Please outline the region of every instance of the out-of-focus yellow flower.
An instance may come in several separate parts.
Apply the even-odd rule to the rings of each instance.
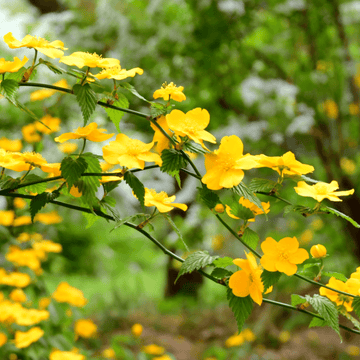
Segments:
[[[25,348],[29,346],[31,344],[37,341],[44,335],[44,331],[39,327],[35,327],[25,332],[17,331],[15,333],[15,338],[14,342],[16,347],[19,348]]]
[[[313,220],[310,225],[311,226],[313,230],[318,231],[316,230],[321,230],[323,228],[324,224],[324,222],[319,218],[314,220]]]
[[[154,99],[161,97],[168,102],[170,98],[176,101],[181,102],[186,99],[186,97],[183,93],[184,87],[182,86],[177,87],[173,82],[170,82],[170,85],[165,82],[160,89],[156,90],[153,95]]]
[[[27,286],[31,283],[31,279],[29,275],[24,273],[17,272],[13,272],[7,273],[5,269],[1,268],[0,269],[0,284],[4,285],[13,286],[20,288],[23,288]]]
[[[60,302],[64,302],[74,306],[81,307],[85,306],[87,303],[87,301],[84,296],[81,290],[71,286],[66,282],[61,282],[58,286],[54,293],[53,292],[52,296],[56,301]]]
[[[94,336],[95,335],[97,331],[97,327],[93,322],[92,320],[88,319],[80,319],[75,322],[74,329],[74,331],[76,335],[76,337],[90,338]]]
[[[41,170],[47,173],[51,174],[51,176],[60,176],[61,174],[61,169],[60,171],[61,163],[48,163],[46,164],[41,165]]]
[[[118,134],[115,141],[112,141],[107,145],[102,148],[103,152],[103,157],[105,161],[111,164],[118,164],[125,167],[130,168],[138,168],[143,169],[145,165],[145,162],[154,162],[161,167],[162,162],[161,157],[157,154],[150,152],[150,149],[153,147],[154,143],[152,142],[148,144],[136,139],[132,139],[128,137],[124,134]]]
[[[322,106],[325,113],[330,119],[335,119],[338,117],[339,111],[338,106],[335,101],[331,99],[327,99],[323,104],[322,102]]]
[[[239,204],[240,204],[245,207],[252,211],[255,216],[262,214],[264,214],[264,212],[265,211],[266,214],[270,212],[270,202],[264,203],[266,202],[261,202],[261,204],[264,210],[260,209],[258,206],[249,200],[244,198],[245,197],[241,197],[239,200]],[[240,218],[236,216],[231,213],[231,209],[227,204],[226,206],[226,213],[231,217],[235,219],[239,219]],[[253,218],[246,220],[253,223],[255,220],[255,217]]]
[[[165,354],[161,356],[157,356],[153,358],[151,359],[153,360],[173,360],[173,358],[166,354]]]
[[[349,113],[354,116],[359,114],[360,112],[359,105],[354,103],[351,103],[349,106]]]
[[[97,123],[93,122],[84,127],[79,127],[78,129],[74,129],[73,132],[65,133],[54,139],[57,143],[58,142],[62,143],[71,139],[84,139],[95,142],[101,142],[110,139],[115,133],[109,134],[103,134],[108,130],[104,129],[97,129]]]
[[[305,249],[299,248],[299,243],[296,237],[286,237],[282,239],[278,242],[271,237],[267,237],[265,241],[262,241],[261,248],[264,254],[260,260],[262,266],[268,271],[273,272],[277,271],[282,272],[289,276],[295,274],[297,270],[297,265],[302,263],[309,258],[308,252]]]
[[[212,241],[211,246],[214,251],[219,250],[223,247],[225,238],[223,235],[219,234],[212,237]]]
[[[67,309],[65,313],[67,317],[70,317],[68,318],[72,317],[73,313],[71,309]]]
[[[143,331],[143,326],[140,324],[137,323],[133,325],[131,329],[132,333],[135,337],[140,337]]]
[[[322,258],[326,256],[327,251],[324,245],[319,244],[311,247],[310,252],[313,258]]]
[[[340,166],[341,168],[346,174],[350,175],[354,174],[354,173],[356,169],[356,165],[354,161],[350,159],[345,158],[341,158],[340,162]]]
[[[50,89],[40,89],[42,90],[37,90],[31,93],[30,96],[30,100],[33,101],[39,101],[44,99],[50,97],[57,92],[58,92],[58,90]],[[61,79],[61,80],[54,83],[52,84],[55,86],[65,88],[69,88],[69,86],[66,80],[65,79]]]
[[[278,338],[279,338],[280,342],[285,343],[289,341],[291,337],[291,335],[289,331],[285,330],[283,331],[281,331]]]
[[[26,207],[27,203],[24,199],[20,198],[15,198],[14,201],[14,207],[17,209],[24,209]]]
[[[28,267],[34,271],[36,271],[40,269],[41,265],[40,261],[42,253],[37,252],[31,249],[27,249],[23,250],[17,246],[11,245],[6,255],[6,259],[11,262],[17,266],[24,266]]]
[[[146,354],[153,355],[161,355],[165,352],[165,348],[162,347],[155,344],[149,344],[151,345],[147,345],[142,348],[142,351],[146,353]]]
[[[37,213],[34,218],[34,222],[37,221],[46,225],[56,224],[62,222],[63,218],[58,214],[56,210],[46,213]]]
[[[223,188],[231,188],[239,184],[242,180],[244,176],[244,170],[249,170],[258,166],[257,157],[253,156],[249,154],[243,155],[243,143],[236,135],[223,137],[220,144],[219,149],[209,154],[205,154],[205,162],[206,174],[203,176],[202,181],[210,190],[219,190]]]
[[[176,199],[175,195],[168,197],[168,196],[163,190],[159,193],[152,189],[145,188],[145,192],[144,203],[145,206],[150,207],[154,206],[162,213],[171,211],[174,207],[178,208],[184,211],[188,208],[186,204],[174,203],[172,202]]]
[[[81,354],[78,354],[77,351],[62,351],[55,349],[50,353],[49,360],[85,360],[85,356]]]
[[[244,329],[241,333],[243,336],[245,340],[245,341],[252,342],[256,340],[256,336],[255,335],[252,331],[251,329],[248,328]]]
[[[312,230],[310,229],[306,229],[300,236],[300,243],[303,245],[307,245],[313,238],[314,234]]]
[[[35,124],[31,123],[30,124],[23,126],[21,130],[23,135],[23,137],[26,142],[32,144],[30,143],[39,142],[41,139],[41,135],[37,132]]]
[[[7,341],[7,337],[5,333],[1,332],[0,333],[0,347],[2,347]]]
[[[75,52],[70,55],[61,57],[60,61],[58,62],[66,64],[70,66],[76,66],[79,68],[86,66],[92,68],[96,67],[105,68],[119,66],[121,62],[117,59],[111,58],[102,58],[102,56],[95,53],[91,54],[86,52]]]
[[[22,147],[22,143],[20,139],[11,140],[6,138],[7,137],[2,137],[0,140],[0,148],[5,149],[3,150],[15,152],[21,151]]]
[[[42,297],[41,299],[40,297],[39,304],[39,309],[42,310],[46,309],[50,304],[51,302],[51,297]]]
[[[26,164],[30,164],[33,167],[40,167],[45,164],[47,164],[47,162],[40,153],[32,152],[25,152],[23,153],[13,153],[13,156],[14,160],[17,160],[25,162]]]
[[[61,244],[53,242],[54,241],[48,240],[42,240],[38,242],[36,242],[32,245],[33,249],[40,251],[42,251],[48,253],[48,252],[59,253],[62,251],[62,247]]]
[[[14,61],[7,61],[3,58],[0,59],[0,74],[2,74],[8,72],[12,73],[16,72],[25,65],[25,63],[29,60],[25,55],[22,61],[19,58],[15,57],[14,56]]]
[[[12,210],[0,210],[0,225],[4,226],[8,226],[12,225],[15,217],[15,212]]]
[[[332,201],[343,201],[337,196],[345,196],[354,194],[354,189],[345,191],[336,191],[339,187],[338,182],[334,180],[330,184],[322,182],[319,182],[313,185],[309,185],[303,181],[298,182],[297,187],[294,188],[297,193],[301,196],[307,197],[311,197],[320,202],[326,198]]]
[[[217,213],[223,213],[225,210],[225,208],[223,204],[217,204],[214,209]]]
[[[137,74],[142,75],[144,70],[138,67],[129,70],[123,69],[122,70],[120,65],[112,67],[109,67],[103,70],[99,73],[95,75],[90,74],[100,80],[103,79],[108,79],[121,80],[125,79],[129,77],[133,77]]]
[[[82,192],[79,191],[78,187],[77,187],[73,185],[70,190],[69,193],[73,196],[78,198],[82,196]]]
[[[108,348],[102,351],[102,356],[108,359],[113,359],[117,356],[116,355],[115,351],[112,348]]]
[[[21,303],[26,301],[27,299],[26,295],[23,290],[19,289],[13,289],[9,295],[9,297],[12,301],[19,302]]]
[[[61,122],[60,118],[54,117],[50,116],[52,115],[47,114],[39,120],[42,122],[36,122],[35,125],[36,129],[40,132],[44,133],[45,134],[50,134],[54,132],[59,131]]]
[[[360,348],[358,346],[352,345],[348,345],[345,350],[347,354],[349,354],[351,356],[359,356],[360,354]]]
[[[176,109],[172,110],[170,114],[166,115],[166,121],[170,129],[174,131],[176,135],[184,137],[186,136],[192,140],[196,143],[201,145],[204,149],[208,150],[202,141],[207,141],[216,144],[216,138],[212,134],[205,130],[204,130],[208,125],[210,121],[210,114],[206,109],[196,108],[189,111],[186,114],[181,111]]]
[[[67,142],[60,144],[59,143],[58,147],[61,152],[68,154],[73,153],[78,147],[78,145],[74,143],[70,143]]]
[[[230,347],[241,346],[245,341],[244,337],[241,332],[240,334],[236,334],[228,338],[225,342],[225,346],[229,348]]]
[[[236,272],[230,276],[229,283],[229,287],[231,288],[234,295],[240,297],[245,297],[249,295],[258,305],[262,305],[264,286],[261,279],[262,270],[260,265],[258,265],[254,256],[252,253],[245,253],[247,260],[243,259],[234,259],[233,263],[242,269],[242,270]]]
[[[51,58],[59,58],[65,53],[58,49],[67,50],[67,48],[64,48],[64,43],[58,40],[51,42],[39,37],[35,37],[30,35],[27,35],[20,41],[14,38],[11,31],[4,36],[4,40],[7,45],[12,49],[20,48],[22,47],[33,48],[45,55]]]
[[[32,223],[31,218],[29,215],[22,215],[24,216],[20,216],[16,218],[15,218],[12,224],[12,226],[16,227],[21,226],[30,225]]]

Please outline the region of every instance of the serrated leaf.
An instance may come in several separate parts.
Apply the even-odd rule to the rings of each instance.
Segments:
[[[331,327],[339,336],[342,342],[342,340],[339,329],[339,318],[337,309],[335,305],[326,297],[314,293],[313,297],[306,295],[305,298],[319,314],[319,315],[323,317],[327,325]]]
[[[86,229],[90,228],[99,218],[100,217],[91,213],[83,212],[82,213],[87,222]]]
[[[218,268],[220,267],[216,268],[212,271],[211,276],[212,276],[218,279],[223,279],[223,278],[231,276],[233,274],[232,272],[227,270],[223,268]]]
[[[229,287],[227,290],[227,298],[229,302],[229,306],[233,312],[237,323],[239,333],[240,333],[244,324],[246,320],[250,315],[252,311],[253,307],[253,302],[250,297],[251,296],[243,297],[237,297],[233,294],[231,289]]]
[[[182,235],[180,231],[176,225],[171,218],[169,214],[163,213],[162,214],[164,217],[168,222],[174,231],[175,231],[179,238],[182,242],[184,246],[187,251],[190,251],[187,245],[184,240]]]
[[[219,258],[215,260],[214,260],[213,264],[217,267],[224,268],[231,265],[234,265],[233,260],[232,258],[228,257],[221,257],[223,258]]]
[[[69,191],[74,184],[74,183],[80,179],[82,173],[86,170],[88,165],[84,158],[82,157],[77,158],[73,159],[73,158],[69,156],[67,157],[66,157],[62,160],[60,168],[62,177],[66,180],[68,185],[68,187]]]
[[[50,62],[45,60],[41,58],[39,60],[40,65],[41,64],[43,64],[48,67],[48,69],[52,71],[54,73],[59,75],[64,73],[64,70],[56,66]]]
[[[42,193],[37,195],[31,200],[30,205],[31,220],[33,221],[36,214],[48,203],[56,198],[60,195],[59,192],[50,193],[48,192],[44,192]]]
[[[213,261],[219,257],[217,256],[212,256],[206,251],[197,251],[197,252],[190,254],[185,260],[182,264],[178,275],[175,281],[176,284],[176,282],[180,276],[184,275],[184,274],[193,272],[194,270],[198,270],[208,265],[212,264]]]
[[[335,209],[331,208],[327,206],[321,206],[320,211],[322,211],[333,214],[346,220],[351,223],[351,224],[357,228],[360,228],[360,224],[359,224],[354,220],[348,216]]]
[[[264,287],[264,292],[271,286],[275,285],[279,280],[279,277],[280,279],[282,273],[278,272],[272,272],[265,270],[264,269],[261,275],[261,279],[263,283]]]
[[[203,188],[197,188],[199,192],[198,191],[200,199],[205,205],[211,209],[213,209],[220,201],[219,196],[214,192],[210,190],[206,187],[201,187]]]
[[[110,119],[112,121],[116,128],[119,133],[120,133],[120,129],[119,125],[122,118],[124,114],[124,112],[122,111],[107,107],[103,107]],[[126,108],[125,109],[129,108],[129,102],[127,98],[123,94],[119,93],[118,95],[119,99],[115,101],[112,105],[122,108]],[[106,103],[108,99],[102,99],[101,101]]]
[[[313,318],[310,323],[309,326],[309,328],[316,327],[323,327],[328,325],[326,321],[318,318],[317,317],[313,317]]]
[[[241,238],[250,248],[255,249],[256,249],[257,246],[259,241],[259,237],[257,233],[249,228],[246,228]]]
[[[231,209],[230,213],[234,215],[243,220],[247,220],[255,218],[255,216],[253,212],[248,208],[244,206],[238,202],[235,202],[231,204]]]
[[[6,77],[6,79],[13,80],[20,82],[23,76],[27,69],[24,67],[23,67],[16,72],[14,73],[8,73]]]
[[[252,179],[249,185],[249,190],[250,190],[255,193],[260,192],[270,193],[271,192],[275,189],[278,183],[274,181],[265,179],[257,178],[253,178],[255,179]]]
[[[168,173],[169,175],[173,176],[178,173],[180,169],[185,168],[186,168],[187,164],[187,162],[181,154],[180,152],[174,149],[166,149],[162,151],[161,155],[162,161],[162,166],[160,167],[160,171]]]
[[[101,201],[101,204],[105,203],[112,207],[115,207],[116,203],[116,200],[113,198],[109,196],[104,197]]]
[[[16,96],[17,91],[19,87],[19,85],[17,81],[10,79],[4,79],[0,84],[0,92],[5,96],[10,99],[14,100]]]
[[[102,184],[102,185],[104,189],[104,190],[107,194],[118,187],[118,186],[121,182],[121,180],[119,181],[113,181],[105,183]]]
[[[2,180],[0,184],[1,188],[4,189],[13,189],[17,187],[20,183],[22,181],[18,178],[15,179],[8,176]]]
[[[139,94],[135,88],[135,87],[128,83],[121,83],[120,86],[121,87],[129,91],[134,95],[140,99],[146,102],[151,103],[151,102],[146,99],[141,95]]]
[[[232,192],[233,191],[244,198],[249,200],[253,203],[257,205],[261,210],[265,212],[262,205],[260,201],[254,193],[242,182],[240,182],[240,184],[232,188]]]
[[[311,215],[314,211],[314,209],[307,207],[298,205],[292,206],[294,205],[289,205],[284,207],[284,215],[286,215],[291,212],[297,212],[306,217],[306,216]]]
[[[360,318],[360,298],[359,296],[355,296],[352,302],[352,306],[354,311],[356,315]]]
[[[322,272],[322,275],[330,277],[333,277],[344,282],[346,282],[348,280],[345,275],[342,274],[337,272]]]
[[[189,141],[188,141],[183,144],[183,150],[189,151],[189,152],[197,154],[205,154],[208,152],[205,150],[199,145],[192,143]]]
[[[144,186],[138,178],[129,171],[126,171],[124,175],[124,179],[126,183],[130,186],[141,205],[142,206],[144,206],[144,202],[145,190]]]
[[[87,189],[87,193],[84,193],[85,198],[86,200],[89,196],[91,198],[95,197],[95,194],[100,185],[100,180],[101,176],[83,176],[82,179]],[[98,158],[92,155],[94,154],[91,153],[85,153],[80,157],[83,157],[87,164],[86,172],[85,170],[84,173],[101,173],[101,168],[100,163]]]
[[[292,294],[291,297],[291,305],[294,306],[295,306],[305,303],[306,301],[305,297],[295,294]]]
[[[150,114],[153,119],[162,115],[165,115],[167,112],[167,108],[165,105],[158,103],[151,102],[150,113]]]
[[[86,125],[91,115],[95,110],[97,103],[97,99],[94,91],[93,91],[88,83],[87,83],[83,85],[78,84],[74,85],[72,89],[74,93],[76,96],[77,101],[81,109],[82,114],[84,119],[84,126]]]
[[[107,203],[101,203],[101,205],[106,211],[106,212],[111,214],[115,221],[121,221],[121,216],[119,212],[110,205]]]
[[[47,187],[47,183],[46,182],[42,182],[42,183],[35,184],[26,186],[18,189],[18,192],[21,193],[26,194],[30,192],[39,194],[44,192],[45,191]],[[24,183],[20,184],[23,185],[27,185],[25,184],[30,183],[38,181],[43,180],[43,178],[37,175],[33,174],[29,174],[26,178]]]

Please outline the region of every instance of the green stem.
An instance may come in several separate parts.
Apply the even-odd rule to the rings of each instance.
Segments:
[[[83,138],[83,146],[78,156],[78,158],[81,156],[85,148],[86,144],[86,138]]]

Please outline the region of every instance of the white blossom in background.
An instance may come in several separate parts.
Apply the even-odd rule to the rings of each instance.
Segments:
[[[223,1],[219,1],[217,5],[219,10],[226,13],[234,13],[238,15],[242,15],[245,13],[245,9],[243,1],[237,0],[221,0]]]
[[[288,0],[280,4],[275,7],[275,11],[279,13],[282,13],[287,15],[294,11],[300,11],[305,9],[306,7],[306,2],[303,0]]]
[[[314,117],[315,113],[314,109],[313,109],[309,107],[305,104],[301,102],[298,106],[298,110],[301,114],[295,117],[287,128],[286,131],[286,135],[289,136],[293,136],[296,132],[301,133],[307,133],[315,123]]]
[[[343,23],[346,25],[354,23],[356,24],[359,23],[360,13],[360,1],[351,1],[353,2],[348,2],[340,5],[340,11],[342,18]]]

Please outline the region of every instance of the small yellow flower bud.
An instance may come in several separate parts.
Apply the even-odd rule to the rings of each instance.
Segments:
[[[326,256],[327,251],[324,245],[319,244],[311,247],[310,252],[313,258],[322,258]]]
[[[143,326],[140,324],[134,324],[131,329],[132,332],[135,337],[140,337],[142,333],[143,329]]]
[[[219,213],[223,213],[225,209],[224,205],[220,204],[217,204],[214,209],[215,211]]]

